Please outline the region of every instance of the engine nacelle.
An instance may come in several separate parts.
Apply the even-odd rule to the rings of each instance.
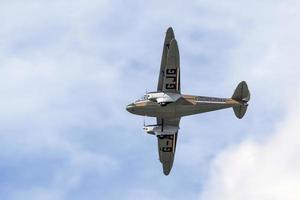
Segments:
[[[176,133],[177,131],[178,133],[179,127],[175,126],[169,126],[167,125],[162,127],[161,125],[147,125],[149,126],[144,126],[143,128],[148,134],[157,135],[172,135]]]
[[[180,94],[176,93],[168,93],[158,92],[156,93],[148,93],[145,95],[145,99],[147,99],[151,101],[154,101],[161,104],[162,103],[168,103],[177,101],[181,96]]]

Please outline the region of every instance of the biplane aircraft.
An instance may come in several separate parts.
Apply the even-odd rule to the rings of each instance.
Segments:
[[[164,174],[168,175],[170,172],[173,164],[180,121],[181,117],[207,112],[228,108],[232,108],[237,118],[242,118],[246,112],[250,95],[247,85],[245,81],[240,82],[236,88],[231,98],[223,98],[189,95],[181,94],[180,81],[180,62],[178,46],[174,34],[173,30],[170,26],[166,33],[163,50],[158,82],[157,91],[147,93],[140,99],[130,104],[126,107],[127,111],[133,114],[144,116],[155,117],[157,122],[155,125],[144,125],[143,129],[149,134],[156,136],[158,140],[158,145],[159,159],[162,164]]]

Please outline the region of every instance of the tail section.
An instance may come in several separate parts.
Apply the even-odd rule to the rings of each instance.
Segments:
[[[233,99],[239,102],[240,104],[233,107],[234,112],[237,118],[241,119],[245,114],[247,110],[248,103],[247,103],[250,99],[250,93],[247,85],[245,81],[241,81],[243,82],[240,82],[235,90],[233,95],[232,98]]]

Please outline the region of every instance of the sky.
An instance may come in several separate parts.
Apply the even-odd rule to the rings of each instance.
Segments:
[[[93,0],[89,1],[77,0],[30,0],[26,1],[16,0],[0,0],[0,199],[11,200],[29,199],[34,200],[126,199],[146,199],[176,200],[187,199],[210,200],[300,200],[300,168],[300,110],[297,104],[300,100],[300,61],[299,57],[300,45],[300,2],[293,0],[233,1],[201,0],[181,1]],[[143,95],[147,91],[155,91],[156,87],[165,31],[170,25],[174,29],[180,52],[182,93],[207,96],[230,97],[238,83],[243,80],[247,81],[251,94],[248,110],[243,120],[237,119],[231,109],[186,117],[181,120],[174,166],[169,176],[164,176],[158,158],[156,138],[143,132],[143,117],[132,115],[125,110],[126,105]]]

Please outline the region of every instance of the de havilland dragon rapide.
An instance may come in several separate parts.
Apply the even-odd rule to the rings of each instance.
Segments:
[[[164,174],[168,175],[170,172],[173,164],[175,153],[180,121],[181,117],[207,112],[228,108],[232,108],[237,118],[241,119],[244,115],[247,109],[248,103],[250,99],[250,94],[247,85],[245,81],[240,82],[236,88],[231,98],[223,98],[200,96],[182,94],[180,86],[180,62],[178,46],[174,34],[173,30],[170,26],[166,33],[163,49],[158,81],[157,91],[147,93],[140,99],[130,104],[126,107],[127,111],[133,114],[151,117],[156,117],[156,125],[144,125],[143,129],[149,134],[156,136],[158,140],[158,145],[159,159],[162,164]]]

